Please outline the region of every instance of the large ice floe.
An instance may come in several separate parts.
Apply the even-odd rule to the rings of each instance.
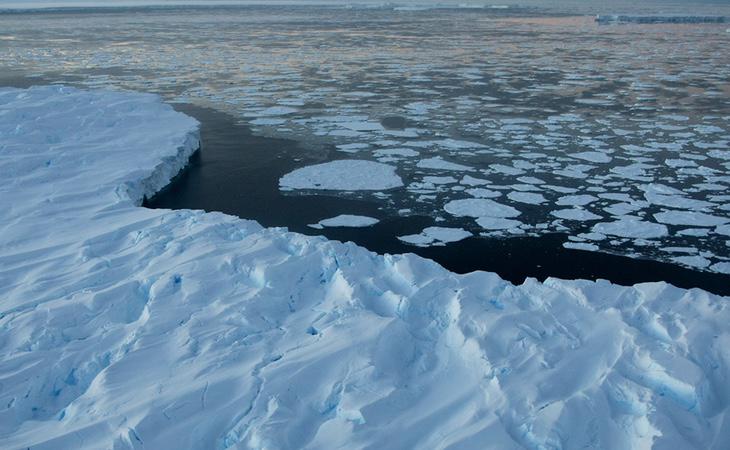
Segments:
[[[218,213],[145,209],[139,206],[144,196],[159,190],[181,169],[198,146],[198,124],[150,95],[43,87],[26,90],[0,89],[0,389],[0,445],[3,449],[114,448],[496,448],[688,448],[730,448],[730,312],[726,298],[656,282],[621,288],[604,281],[528,280],[518,287],[484,271],[459,276],[415,255],[377,255],[354,245],[305,236]],[[505,220],[513,211],[484,202],[452,205],[454,213]],[[645,227],[623,222],[600,230],[620,234]],[[443,240],[454,235],[435,230],[426,237]]]

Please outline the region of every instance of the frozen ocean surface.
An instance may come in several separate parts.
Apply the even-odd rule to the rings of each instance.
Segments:
[[[722,449],[730,447],[730,311],[727,298],[657,282],[622,288],[604,281],[529,280],[517,287],[486,271],[459,276],[415,255],[379,256],[357,246],[288,232],[219,213],[141,208],[138,204],[169,182],[199,146],[198,123],[150,95],[53,87],[0,90],[0,250],[0,448],[334,448],[593,448]],[[458,237],[458,230],[430,229],[423,236],[443,241]]]
[[[331,197],[375,204],[379,218],[428,217],[419,230],[393,232],[390,238],[421,233],[430,226],[460,229],[487,240],[560,235],[574,248],[665,262],[717,274],[728,273],[730,242],[722,231],[730,219],[730,128],[730,76],[727,52],[730,36],[723,24],[632,24],[600,27],[589,13],[730,15],[723,2],[567,2],[507,2],[509,8],[424,8],[417,2],[402,10],[393,5],[307,7],[282,5],[197,8],[86,10],[0,14],[0,69],[4,76],[23,76],[75,85],[156,92],[175,103],[190,103],[228,113],[259,136],[291,139],[301,145],[288,172],[278,174],[283,195]],[[514,212],[509,216],[450,214],[451,206],[488,199]],[[696,265],[663,248],[690,247],[709,264]],[[308,224],[343,214],[362,215],[362,211],[330,210]],[[215,200],[187,207],[215,209]],[[625,229],[624,224],[639,224],[636,230]],[[231,177],[241,168],[231,166]]]

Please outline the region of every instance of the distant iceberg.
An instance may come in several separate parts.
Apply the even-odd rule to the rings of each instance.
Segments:
[[[633,23],[646,24],[669,23],[726,23],[728,19],[724,16],[705,15],[622,15],[597,15],[596,20],[599,24],[618,23]]]

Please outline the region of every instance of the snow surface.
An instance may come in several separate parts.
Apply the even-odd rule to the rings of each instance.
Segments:
[[[622,288],[605,282],[547,280],[515,286],[490,273],[454,274],[416,255],[379,256],[356,246],[274,229],[219,213],[143,209],[141,199],[165,186],[198,146],[198,124],[149,95],[48,87],[26,90],[0,89],[0,285],[0,448],[112,448],[478,448],[730,448],[730,310],[726,298],[658,282]]]

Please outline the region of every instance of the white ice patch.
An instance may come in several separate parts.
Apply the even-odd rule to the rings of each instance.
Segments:
[[[706,268],[712,263],[707,259],[701,256],[681,256],[677,257],[674,257],[670,259],[677,263],[694,267],[701,268]]]
[[[451,171],[469,171],[474,169],[468,166],[463,165],[446,161],[439,157],[431,157],[433,158],[424,159],[418,162],[417,165],[418,168]]]
[[[409,244],[422,247],[436,245],[443,245],[447,243],[460,241],[469,237],[473,234],[461,228],[433,227],[427,227],[419,234],[400,236],[397,239]]]
[[[582,195],[572,195],[560,197],[556,203],[557,205],[564,206],[584,206],[589,204],[599,199],[592,195],[584,194]]]
[[[500,230],[515,229],[519,228],[522,224],[522,222],[513,219],[509,219],[494,217],[480,217],[476,219],[476,223],[482,228],[486,230]]]
[[[606,153],[594,151],[588,151],[584,152],[570,154],[569,156],[580,159],[596,163],[607,163],[612,161],[612,157],[608,156]]]
[[[453,200],[447,203],[443,208],[450,214],[459,217],[472,217],[476,218],[481,217],[512,218],[521,215],[520,211],[510,206],[504,205],[490,199],[465,199]]]
[[[274,106],[261,110],[258,114],[261,116],[276,116],[289,115],[294,113],[298,111],[298,109],[285,106]]]
[[[563,248],[590,251],[598,251],[599,247],[596,244],[577,242],[566,242],[562,244]]]
[[[538,193],[524,192],[511,192],[506,196],[511,200],[517,202],[534,205],[542,204],[548,202],[543,195]]]
[[[379,222],[378,219],[366,216],[344,214],[319,221],[317,225],[321,227],[366,227],[371,226]]]
[[[598,223],[591,228],[595,232],[607,235],[638,239],[649,239],[658,238],[668,235],[668,230],[665,225],[643,221],[635,218],[625,217],[613,222]]]
[[[576,221],[590,221],[599,220],[603,218],[587,210],[578,208],[569,208],[560,210],[552,211],[551,214],[555,217],[562,219]]]
[[[704,213],[691,211],[667,211],[654,214],[654,218],[659,222],[672,225],[685,225],[699,227],[709,227],[726,224],[726,223],[730,222],[730,218],[715,216]]]
[[[386,190],[403,186],[402,180],[395,172],[395,167],[381,163],[364,160],[338,160],[330,162],[309,166],[294,170],[281,178],[279,184],[282,190],[304,189],[353,191],[362,190]]]

